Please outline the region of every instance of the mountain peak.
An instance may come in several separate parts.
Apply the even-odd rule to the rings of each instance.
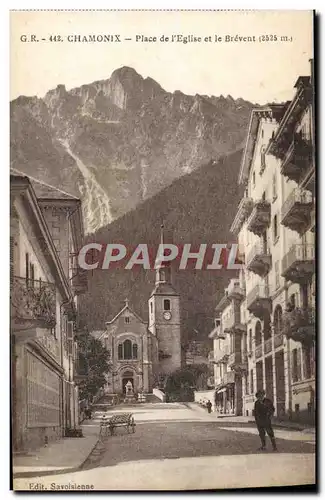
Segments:
[[[115,70],[114,70],[111,76],[111,79],[117,78],[121,81],[127,81],[134,80],[143,82],[142,81],[144,80],[142,76],[133,68],[127,66],[123,66],[119,68]]]

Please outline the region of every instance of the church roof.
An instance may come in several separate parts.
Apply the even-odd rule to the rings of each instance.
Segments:
[[[170,295],[176,296],[180,295],[178,294],[170,283],[158,283],[153,290],[151,294],[151,296],[154,295]]]
[[[127,310],[140,321],[144,324],[147,324],[142,318],[129,307],[128,302],[117,314],[112,320],[106,322],[105,324],[108,325],[114,323],[119,316],[124,312]]]

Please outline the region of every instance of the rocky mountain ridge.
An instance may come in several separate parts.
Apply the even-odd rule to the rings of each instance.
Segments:
[[[179,91],[167,92],[151,78],[144,78],[131,68],[123,67],[114,71],[109,79],[95,82],[67,91],[63,84],[45,94],[44,98],[22,96],[11,102],[11,166],[19,170],[82,198],[86,233],[92,233],[128,212],[182,176],[191,172],[213,159],[217,159],[242,147],[252,104],[241,99],[234,100],[231,96],[190,96]]]

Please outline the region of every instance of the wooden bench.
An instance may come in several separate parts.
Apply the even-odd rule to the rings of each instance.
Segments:
[[[108,420],[108,425],[111,435],[115,434],[114,433],[114,429],[117,427],[127,427],[127,432],[130,433],[131,429],[134,434],[135,430],[135,423],[133,415],[130,413],[122,413],[114,415]]]

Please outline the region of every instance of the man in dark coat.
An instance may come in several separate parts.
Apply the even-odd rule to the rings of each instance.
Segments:
[[[259,390],[256,394],[257,401],[255,402],[254,411],[255,420],[261,441],[261,446],[259,450],[266,450],[266,442],[265,437],[266,433],[267,433],[271,441],[274,452],[277,450],[276,443],[273,430],[272,428],[271,419],[275,410],[272,401],[266,398],[265,397],[265,390]]]

